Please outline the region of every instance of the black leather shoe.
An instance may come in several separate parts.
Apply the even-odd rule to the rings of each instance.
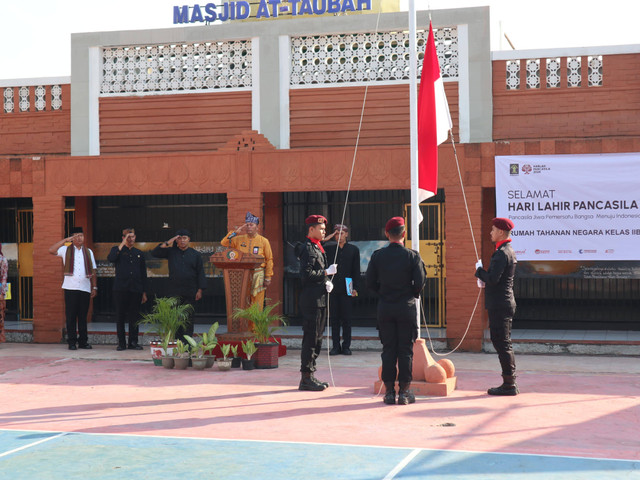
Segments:
[[[122,345],[118,345],[116,350],[118,351],[122,351],[126,350],[126,347]]]
[[[329,355],[333,356],[341,354],[342,352],[340,348],[341,347],[334,347],[330,350]]]
[[[86,345],[79,345],[78,348],[83,349],[92,349],[92,345],[88,344],[84,344]]]
[[[77,349],[76,345],[69,345],[68,348],[70,350],[77,350]]]
[[[136,343],[137,344],[131,344],[127,347],[130,349],[139,350],[143,350],[143,347]]]
[[[345,355],[352,355],[352,351],[347,347],[343,347],[342,350],[342,354]]]

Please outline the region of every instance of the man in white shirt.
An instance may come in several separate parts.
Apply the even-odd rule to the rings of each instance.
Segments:
[[[49,253],[62,258],[64,267],[64,280],[62,286],[65,297],[65,305],[68,346],[69,350],[84,349],[91,349],[92,347],[88,342],[87,317],[90,302],[97,294],[96,262],[92,251],[84,246],[84,235],[81,227],[73,227],[72,236],[61,240],[49,248]],[[69,242],[73,244],[69,246],[65,246]],[[78,332],[76,336],[76,327]]]

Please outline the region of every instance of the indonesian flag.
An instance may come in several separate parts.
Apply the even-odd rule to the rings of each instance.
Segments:
[[[430,21],[428,38],[424,58],[418,97],[418,194],[419,203],[436,194],[437,190],[438,162],[438,145],[447,140],[449,131],[452,127],[452,123],[439,66],[431,22]]]

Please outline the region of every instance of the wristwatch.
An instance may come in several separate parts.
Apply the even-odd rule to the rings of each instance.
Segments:
[[[99,287],[95,286],[91,288],[93,288],[93,290],[98,290],[98,288]]]

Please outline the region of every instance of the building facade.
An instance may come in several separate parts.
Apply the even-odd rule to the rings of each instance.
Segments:
[[[139,240],[150,247],[171,237],[176,228],[190,228],[197,248],[206,256],[213,252],[228,229],[241,223],[247,210],[262,216],[263,234],[269,238],[276,256],[275,278],[268,294],[296,323],[296,264],[291,245],[304,237],[302,220],[309,213],[323,213],[333,223],[339,223],[350,185],[345,221],[352,226],[352,238],[366,252],[384,240],[383,223],[391,216],[404,214],[409,199],[409,85],[407,16],[405,12],[264,21],[137,31],[72,34],[70,79],[0,80],[3,104],[0,116],[0,211],[2,249],[14,259],[10,274],[16,287],[9,312],[33,321],[34,342],[59,342],[64,322],[60,260],[48,254],[48,246],[64,237],[70,225],[82,225],[97,255],[120,240],[121,228],[135,226]],[[422,228],[430,280],[425,303],[428,324],[445,326],[449,343],[456,345],[472,321],[462,348],[481,350],[487,318],[480,308],[470,321],[477,290],[473,269],[476,257],[456,163],[457,153],[469,216],[482,257],[487,262],[492,250],[487,227],[495,212],[495,155],[640,152],[640,46],[629,46],[540,51],[491,52],[489,42],[489,8],[432,11],[439,60],[454,124],[455,152],[451,143],[440,145],[439,194],[422,207],[426,218]],[[513,327],[604,329],[638,329],[639,279],[578,279],[559,274],[517,280],[516,293],[520,308]],[[198,312],[204,318],[224,315],[224,294],[218,274],[209,266],[209,286]],[[93,306],[94,318],[108,318],[111,312],[108,292],[112,273],[108,264],[100,263],[100,294]],[[372,299],[365,294],[358,301],[358,323],[374,326]],[[166,268],[161,263],[149,265],[156,295],[165,291]],[[423,52],[429,13],[418,12],[419,48]]]

